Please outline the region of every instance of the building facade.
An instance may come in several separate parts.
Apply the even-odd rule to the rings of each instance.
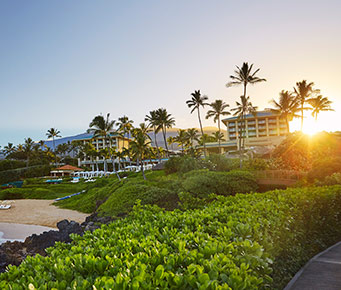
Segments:
[[[238,117],[231,117],[222,120],[226,127],[227,137],[226,142],[221,143],[221,153],[227,152],[231,153],[239,151],[239,134],[242,134],[242,137],[245,138],[245,148],[257,147],[276,146],[282,141],[289,132],[285,119],[278,117],[280,116],[269,111],[258,111],[255,115],[249,114],[245,116],[245,120],[241,121]],[[207,143],[206,145],[208,152],[219,153],[219,143]]]
[[[118,151],[121,152],[123,149],[128,147],[129,142],[131,142],[131,139],[127,137],[124,137],[115,133],[111,133],[109,137],[105,138],[101,136],[95,137],[94,138],[93,134],[88,134],[78,139],[74,140],[79,141],[84,145],[88,143],[92,144],[97,151],[107,148],[114,148]],[[105,159],[102,157],[96,157],[94,158],[90,156],[84,156],[84,158],[78,160],[78,166],[90,165],[93,171],[95,166],[99,164],[104,163]],[[111,162],[111,159],[106,161]]]

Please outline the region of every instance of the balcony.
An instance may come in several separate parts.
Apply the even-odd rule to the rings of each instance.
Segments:
[[[258,124],[265,124],[266,122],[263,118],[262,120],[258,120]]]

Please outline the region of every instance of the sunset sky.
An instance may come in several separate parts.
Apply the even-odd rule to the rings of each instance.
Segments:
[[[191,115],[185,103],[193,91],[199,89],[212,100],[221,99],[233,106],[243,92],[241,87],[229,88],[225,86],[236,66],[247,60],[260,70],[259,75],[268,81],[248,88],[248,93],[254,105],[262,109],[270,106],[269,101],[277,96],[282,89],[291,90],[297,81],[305,79],[314,83],[321,93],[332,101],[335,112],[322,113],[319,118],[318,129],[330,131],[341,130],[341,1],[306,1],[302,0],[288,1],[174,1],[67,1],[29,1],[5,0],[0,2],[0,31],[1,35],[0,56],[0,145],[22,143],[27,136],[35,140],[45,139],[45,132],[53,126],[65,136],[84,132],[94,116],[110,112],[113,119],[126,115],[138,125],[149,111],[163,106],[176,118],[176,128],[198,127],[197,115]],[[204,126],[214,125],[213,121],[204,120]],[[291,127],[297,129],[298,122]]]

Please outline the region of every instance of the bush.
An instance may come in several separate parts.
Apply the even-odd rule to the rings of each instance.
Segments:
[[[114,216],[118,214],[127,213],[130,211],[137,200],[141,200],[141,204],[152,204],[157,203],[162,201],[168,197],[174,195],[174,193],[167,189],[148,185],[146,182],[140,181],[141,182],[136,181],[132,182],[131,181],[119,188],[110,195],[107,201],[100,206],[98,210],[102,215],[109,215]]]
[[[239,169],[240,165],[239,163],[239,159],[233,158],[228,158],[223,155],[219,154],[210,154],[207,159],[210,163],[212,163],[213,170],[218,171],[228,171],[236,169]]]
[[[267,193],[224,197],[220,196],[213,202],[202,208],[193,210],[166,212],[154,207],[142,208],[139,204],[127,219],[119,219],[93,232],[86,232],[83,237],[74,235],[71,244],[58,243],[48,250],[48,256],[27,257],[25,262],[18,267],[11,266],[7,272],[0,275],[0,289],[45,288],[66,289],[70,288],[91,289],[125,289],[130,288],[153,289],[282,289],[291,278],[313,255],[341,239],[341,228],[334,226],[341,222],[341,185],[332,187],[300,188],[273,191]]]
[[[211,169],[213,168],[213,165],[209,162],[196,158],[188,156],[183,156],[181,157],[171,157],[165,164],[165,170],[166,174],[176,173],[183,174],[190,171],[195,170],[202,169],[206,168]]]
[[[237,193],[245,193],[252,192],[257,190],[257,185],[255,177],[249,172],[245,171],[216,172],[206,170],[196,170],[188,173],[184,175],[184,180],[182,183],[184,190],[193,194],[200,197],[207,197],[209,194],[214,193],[220,195],[233,195]]]
[[[341,173],[333,173],[332,175],[325,177],[326,178],[322,181],[318,181],[317,180],[316,185],[320,186],[325,185],[337,185],[337,184],[341,185]]]
[[[321,160],[316,161],[313,165],[311,170],[308,173],[308,180],[312,182],[316,179],[318,180],[322,180],[326,177],[334,173],[340,172],[341,174],[341,157],[329,157]]]

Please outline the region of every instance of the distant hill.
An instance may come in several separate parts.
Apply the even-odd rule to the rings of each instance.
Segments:
[[[83,133],[72,136],[63,137],[61,138],[55,139],[55,145],[56,147],[60,144],[71,142],[74,140],[76,140],[84,138],[90,136],[90,134],[86,133]],[[158,132],[156,136],[157,142],[159,147],[165,147],[162,132]],[[204,132],[205,133],[209,135],[219,130],[218,129],[217,127],[208,126],[203,128]],[[167,129],[167,137],[165,138],[171,137],[169,136],[176,137],[177,136],[177,132],[180,128],[169,128],[171,129]],[[46,140],[44,144],[48,147],[53,148],[53,141],[51,140]],[[151,138],[152,140],[152,144],[154,147],[154,133],[152,132],[148,134]],[[222,127],[222,132],[224,133],[226,138],[226,129]],[[200,135],[200,129],[196,128],[198,131]],[[176,143],[174,147],[175,150],[176,146]]]

